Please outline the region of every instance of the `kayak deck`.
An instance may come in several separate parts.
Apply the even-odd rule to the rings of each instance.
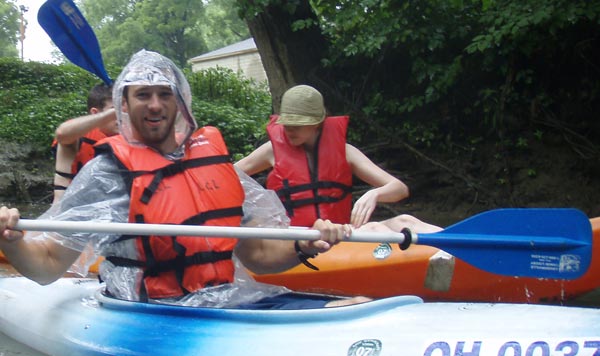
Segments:
[[[119,301],[97,294],[100,286],[96,280],[64,278],[48,286],[40,286],[24,278],[0,278],[0,331],[37,350],[52,355],[193,355],[204,354],[241,355],[296,355],[300,352],[316,355],[364,355],[368,350],[373,355],[442,355],[479,350],[478,355],[497,355],[509,348],[558,350],[566,345],[579,348],[579,355],[592,355],[600,343],[600,310],[557,306],[473,303],[423,303],[419,297],[401,296],[346,307],[306,310],[251,310],[196,308]]]

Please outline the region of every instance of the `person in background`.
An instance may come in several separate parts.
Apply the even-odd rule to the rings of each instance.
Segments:
[[[94,157],[93,145],[104,138],[112,136],[118,133],[118,129],[115,112],[112,100],[112,87],[104,84],[97,84],[90,90],[87,100],[88,115],[75,118],[66,121],[59,125],[55,132],[55,141],[52,148],[56,150],[56,157],[54,183],[54,192],[53,205],[61,198],[66,188],[82,166]]]
[[[274,214],[266,214],[246,208],[250,193],[246,193],[234,168],[220,132],[214,127],[197,128],[197,123],[191,113],[191,93],[189,85],[182,72],[168,59],[157,53],[143,50],[134,55],[115,82],[113,93],[120,134],[105,139],[96,145],[97,156],[83,167],[66,191],[51,219],[58,220],[97,221],[232,226],[239,226],[243,215],[245,220],[272,219]],[[248,283],[238,277],[235,265],[236,258],[254,273],[277,273],[298,265],[303,255],[325,252],[352,233],[346,226],[317,218],[312,227],[320,231],[320,239],[313,241],[272,240],[185,236],[146,236],[82,233],[70,234],[48,233],[44,239],[23,238],[23,232],[14,229],[20,217],[17,208],[0,207],[0,247],[12,264],[21,274],[42,284],[51,283],[62,276],[67,269],[90,244],[106,258],[100,267],[100,276],[106,285],[106,292],[119,299],[178,304],[196,297],[191,305],[263,308],[315,308],[349,304],[370,300],[362,297],[334,300],[327,298],[288,298],[279,288],[261,288],[262,293],[249,293]]]
[[[378,203],[389,203],[399,201],[409,197],[409,189],[404,183],[379,167],[358,149],[345,141],[349,117],[345,116],[327,117],[322,94],[309,85],[297,85],[287,90],[282,96],[280,114],[271,116],[267,129],[270,140],[236,163],[235,166],[250,176],[271,168],[266,181],[266,188],[275,190],[282,201],[291,220],[291,225],[300,226],[310,226],[317,218],[328,219],[336,223],[351,223],[354,228],[361,228],[378,231],[400,231],[404,226],[420,232],[440,231],[438,227],[423,222],[412,216],[403,214],[385,221],[368,223]],[[352,206],[352,183],[353,175],[373,187],[362,195]]]

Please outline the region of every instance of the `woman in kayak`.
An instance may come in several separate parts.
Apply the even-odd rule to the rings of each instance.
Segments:
[[[60,202],[49,215],[52,220],[239,226],[241,219],[251,216],[253,225],[272,221],[285,213],[272,204],[257,204],[263,207],[273,206],[272,211],[252,210],[252,204],[268,193],[255,194],[251,191],[245,191],[235,171],[220,133],[213,126],[199,129],[191,112],[191,93],[189,85],[182,72],[168,59],[157,53],[143,50],[134,55],[115,82],[113,93],[120,134],[101,141],[97,146],[97,157],[87,163],[75,177]],[[261,286],[237,273],[243,268],[236,268],[236,257],[250,270],[259,274],[280,272],[298,265],[303,255],[325,252],[352,233],[346,226],[317,218],[312,227],[320,231],[320,240],[295,242],[287,240],[238,239],[211,237],[181,236],[144,236],[98,233],[46,233],[43,237],[29,238],[16,228],[19,218],[19,210],[0,207],[0,247],[17,271],[41,284],[49,284],[61,277],[83,252],[92,250],[106,257],[99,270],[107,293],[119,299],[202,306],[272,308],[311,308],[349,304],[369,300],[361,297],[345,300],[333,300],[325,298],[288,299],[279,297],[290,291],[281,287]]]
[[[433,232],[441,230],[439,227],[425,223],[412,216],[404,214],[382,222],[368,222],[378,203],[389,203],[399,201],[409,197],[409,189],[404,183],[375,164],[359,150],[346,142],[346,132],[349,118],[345,116],[327,117],[322,95],[315,89],[307,85],[298,85],[287,90],[282,96],[280,114],[272,116],[267,128],[270,140],[236,163],[236,167],[251,175],[273,168],[267,178],[266,187],[276,191],[282,201],[291,220],[291,226],[310,226],[318,218],[329,219],[336,223],[351,223],[354,228],[381,231],[399,231],[405,227],[418,232]],[[352,206],[352,179],[353,175],[373,187],[362,195]]]

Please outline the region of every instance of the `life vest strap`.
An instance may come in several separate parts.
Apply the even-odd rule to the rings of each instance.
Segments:
[[[187,267],[195,265],[199,265],[213,263],[224,260],[228,260],[232,258],[233,251],[229,250],[230,251],[208,251],[198,252],[192,255],[173,259],[165,261],[159,261],[150,266],[146,262],[117,256],[106,256],[105,259],[116,266],[130,268],[145,268],[145,276],[156,276],[161,273],[177,269],[181,267]]]
[[[313,204],[334,203],[343,200],[349,194],[346,192],[339,197],[321,196],[303,199],[287,201],[283,202],[283,204],[288,206],[293,209],[303,206]]]
[[[55,173],[60,176],[65,178],[72,179],[73,179],[75,175],[71,173],[68,173],[57,170],[55,170]]]
[[[284,187],[277,190],[277,195],[280,197],[289,217],[294,217],[294,209],[308,205],[316,205],[326,203],[334,203],[345,199],[352,191],[352,187],[335,181],[320,181],[290,186],[289,182],[286,178],[283,182]],[[339,197],[335,197],[318,195],[318,189],[339,189],[343,192]],[[314,196],[312,197],[301,199],[293,199],[290,195],[297,193],[309,190],[316,192]]]
[[[203,157],[183,161],[179,160],[175,161],[168,165],[150,172],[137,172],[138,175],[154,173],[154,177],[149,186],[145,188],[140,201],[144,204],[148,204],[155,191],[157,190],[160,183],[163,179],[172,176],[174,176],[183,172],[187,169],[195,168],[203,166],[226,163],[230,163],[231,159],[230,155],[219,155],[215,156]]]
[[[180,223],[180,225],[203,225],[209,220],[227,217],[239,216],[243,216],[243,208],[239,206],[238,207],[234,207],[219,209],[212,210],[203,212],[191,217]],[[120,242],[132,239],[138,238],[140,236],[132,235],[122,235],[112,243]],[[136,223],[144,223],[143,216],[139,215],[135,217]]]
[[[97,141],[92,139],[85,136],[84,136],[80,138],[80,144],[82,143],[86,143],[93,146],[94,145],[98,142]]]
[[[345,184],[333,181],[317,181],[308,183],[291,186],[287,182],[284,187],[277,190],[277,195],[280,197],[285,196],[305,191],[317,189],[339,189],[346,193],[352,191],[352,187]],[[287,178],[285,181],[288,182]]]
[[[202,212],[187,219],[180,224],[184,225],[204,225],[208,221],[214,219],[237,216],[243,216],[243,210],[241,206],[236,206],[238,207],[233,207],[220,209],[216,209]]]

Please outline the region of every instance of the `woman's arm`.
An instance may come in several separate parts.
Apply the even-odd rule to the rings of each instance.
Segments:
[[[385,171],[378,166],[359,150],[350,144],[346,144],[346,156],[354,175],[374,188],[368,191],[359,198],[354,205],[351,217],[351,222],[354,227],[359,227],[369,221],[371,215],[376,207],[377,203],[396,202],[409,197],[409,189],[403,182]]]
[[[273,167],[274,163],[274,159],[273,148],[271,142],[269,141],[256,149],[251,153],[247,156],[243,158],[239,161],[235,163],[235,166],[243,171],[248,175],[252,175],[256,174]]]

